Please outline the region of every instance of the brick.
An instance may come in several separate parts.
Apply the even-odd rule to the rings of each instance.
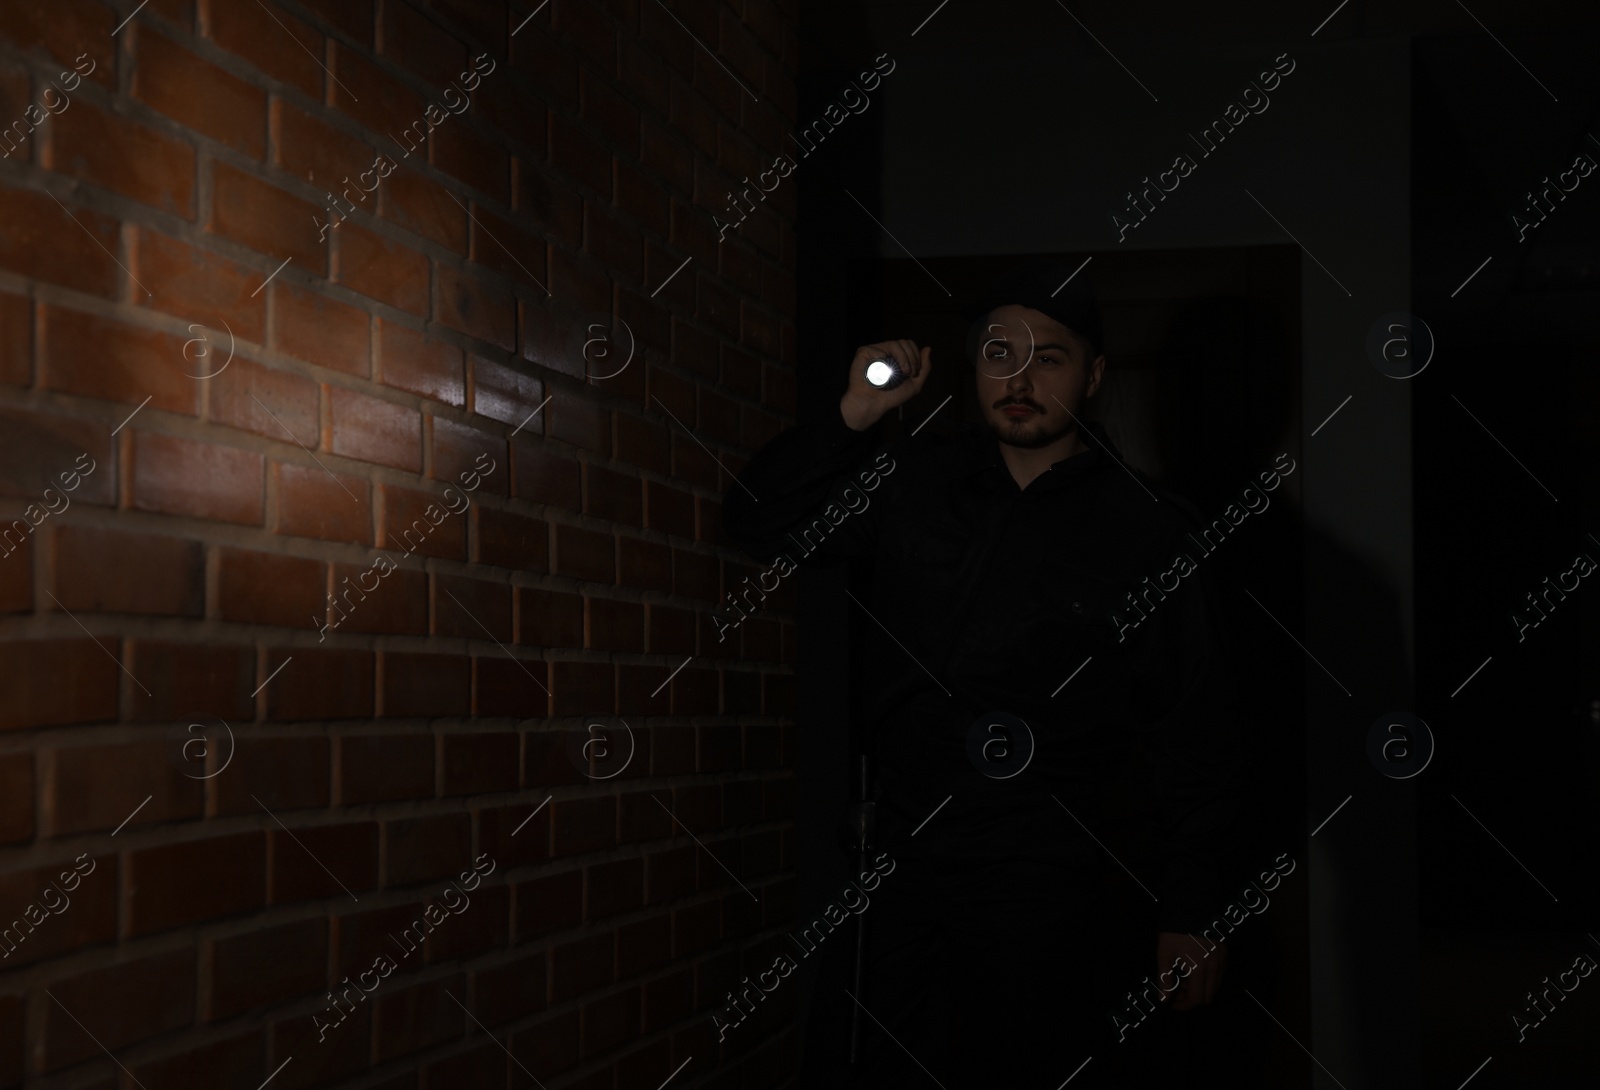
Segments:
[[[18,531],[8,527],[5,532],[11,535],[0,540],[4,542],[0,549],[0,613],[28,613],[34,610],[34,547],[32,537],[23,537],[19,546],[16,539]]]
[[[74,612],[151,614],[198,617],[203,613],[204,554],[199,543],[175,538],[78,525],[66,524],[55,530],[54,578],[52,591],[65,608]],[[105,563],[108,556],[117,558],[115,567]]]
[[[555,529],[555,555],[551,566],[555,572],[575,578],[609,585],[615,582],[615,539],[612,535],[565,524],[556,524]]]
[[[34,759],[31,753],[0,754],[0,845],[31,841],[34,833]]]
[[[517,942],[525,942],[545,934],[577,925],[581,920],[583,883],[581,870],[575,869],[552,874],[545,874],[517,883],[515,887],[516,906],[514,920]]]
[[[403,5],[385,5],[383,15],[382,54],[401,68],[418,75],[439,89],[449,87],[467,65],[467,51],[463,43],[421,12]],[[459,102],[454,95],[450,102]],[[429,96],[437,102],[439,96]]]
[[[426,572],[414,570],[387,571],[373,563],[335,564],[333,574],[337,613],[334,618],[335,630],[341,633],[371,633],[391,635],[427,635],[429,613],[429,581]]]
[[[590,258],[557,248],[549,253],[549,276],[547,282],[549,291],[582,313],[606,313],[612,306],[613,288],[610,272],[605,266]]]
[[[185,729],[193,722],[206,723],[217,717],[235,723],[253,718],[253,703],[248,696],[255,687],[254,675],[255,657],[254,648],[216,643],[184,644],[141,638],[132,642],[130,671],[141,683],[130,695],[124,718],[134,721],[167,721]],[[179,753],[191,765],[191,775],[204,774],[208,745],[189,746],[196,733],[188,734]],[[213,744],[220,750],[225,749],[224,728],[217,727]]]
[[[7,695],[0,703],[0,729],[115,720],[121,673],[118,664],[119,641],[112,636],[101,641],[86,639],[31,640],[0,645],[0,691]]]
[[[329,90],[334,109],[356,120],[364,129],[385,133],[397,133],[422,117],[423,101],[405,85],[362,55],[348,48],[341,42],[335,42],[331,67],[335,78]]]
[[[288,1064],[273,1082],[273,1090],[306,1090],[363,1072],[369,1068],[372,1009],[370,1002],[357,1002],[353,1012],[342,1018],[324,1033],[315,1020],[322,1015],[322,1010],[286,1017],[273,1023],[269,1031],[271,1042],[267,1070],[281,1066],[294,1057],[298,1062]],[[372,966],[369,958],[363,966],[350,966],[354,972]],[[310,1050],[304,1046],[313,1039],[318,1039],[318,1047]],[[323,1015],[320,1025],[327,1026],[329,1019]]]
[[[423,916],[423,904],[413,902],[366,910],[358,908],[332,917],[333,951],[333,973],[336,978],[356,974],[372,965],[377,955],[385,954],[393,959],[403,952],[414,954],[408,947],[415,947],[420,939],[428,935],[428,926]],[[399,962],[409,969],[418,968],[421,957],[411,963]],[[406,938],[408,946],[395,946],[402,937]]]
[[[335,234],[337,281],[364,295],[425,319],[429,312],[430,265],[426,256],[403,244],[388,240],[352,222],[344,222]]]
[[[203,920],[211,920],[260,908],[265,902],[266,843],[260,831],[231,836],[165,845],[131,852],[126,857],[125,888],[126,917],[125,926],[129,935],[147,934]],[[206,881],[198,883],[193,880],[193,875],[206,875]]]
[[[522,86],[502,83],[496,86],[495,93],[478,97],[475,114],[500,132],[502,145],[512,148],[521,154],[530,148],[534,161],[542,160],[546,141],[548,110],[545,100]],[[495,49],[495,56],[504,56],[504,49]]]
[[[425,177],[413,170],[395,170],[384,180],[382,217],[401,227],[461,255],[466,254],[468,221],[466,211],[437,180]],[[397,132],[401,126],[381,131]]]
[[[373,0],[307,0],[301,6],[316,12],[323,20],[338,28],[347,36],[362,44],[371,45],[373,38],[374,21],[373,16]]]
[[[545,91],[556,107],[570,113],[577,108],[577,64],[574,54],[566,44],[558,41],[540,22],[536,21],[510,41],[511,62],[523,77]]]
[[[607,932],[556,944],[551,951],[551,993],[553,1001],[560,1002],[600,989],[611,983],[614,978],[614,935]]]
[[[459,910],[472,917],[470,927],[442,928],[431,937],[425,949],[429,965],[473,956],[509,946],[511,895],[508,886],[481,886],[462,899],[467,904]],[[465,893],[467,882],[458,875],[451,881]],[[459,873],[472,874],[469,869]]]
[[[689,1017],[693,1011],[693,973],[688,968],[642,984],[643,996],[642,1032],[653,1033]]]
[[[512,639],[512,591],[508,584],[444,575],[434,574],[434,635],[465,638],[471,640],[493,639],[504,644]]]
[[[459,560],[466,559],[466,520],[458,505],[459,491],[448,497],[435,493],[385,485],[380,487],[383,497],[383,529],[380,537],[383,547],[403,552]]]
[[[585,868],[586,896],[586,918],[591,922],[609,916],[633,911],[643,906],[644,865],[641,858],[633,858],[591,865]]]
[[[175,735],[170,740],[64,747],[46,751],[41,767],[45,801],[43,834],[51,836],[64,836],[95,829],[114,829],[138,809],[128,826],[198,818],[203,804],[203,784],[185,764]]]
[[[269,904],[283,904],[329,898],[343,898],[378,886],[380,829],[374,821],[329,825],[288,827],[288,831],[274,823],[268,827],[271,849]]]
[[[500,1087],[506,1084],[510,1056],[496,1043],[482,1043],[463,1052],[457,1052],[443,1058],[419,1062],[425,1086],[486,1086]]]
[[[109,430],[102,422],[62,416],[0,410],[0,495],[26,500],[35,506],[48,488],[74,503],[109,505],[115,502],[117,470]],[[27,526],[40,524],[48,515],[44,506],[39,506],[37,520],[24,509],[20,528],[11,523],[4,526],[4,547],[11,550],[28,534]]]
[[[260,1029],[252,1028],[247,1031],[174,1054],[141,1062],[128,1060],[130,1074],[140,1084],[148,1086],[244,1086],[252,1076],[259,1075],[263,1050]]]
[[[436,269],[436,317],[439,322],[466,335],[488,343],[509,352],[516,348],[516,308],[510,293],[464,270],[441,265]]]
[[[319,466],[274,463],[273,472],[276,489],[276,518],[274,529],[277,533],[346,543],[371,545],[374,540],[371,487],[365,479],[347,474],[335,474]]]
[[[293,720],[371,718],[374,709],[375,661],[371,652],[297,648],[291,652],[276,650],[269,652],[266,666],[259,683],[272,679],[264,690],[268,719]],[[274,678],[281,666],[284,670]]]
[[[279,352],[349,374],[365,377],[371,373],[370,316],[364,311],[317,293],[302,290],[276,279],[270,288],[274,295],[273,346]]]
[[[420,413],[404,406],[339,387],[328,387],[332,435],[331,449],[335,454],[417,473],[422,468],[422,425]]]
[[[580,467],[576,461],[547,447],[541,440],[520,437],[511,441],[512,477],[512,494],[518,498],[568,511],[577,510],[580,505],[581,490]]]
[[[609,200],[611,195],[612,155],[597,139],[557,112],[552,116],[550,128],[550,153],[552,166],[591,191],[599,198]]]
[[[326,217],[322,209],[222,162],[212,162],[213,181],[212,204],[208,226],[215,233],[271,258],[274,266],[288,257],[295,259],[297,271],[323,277],[327,271],[327,247],[316,224]],[[262,269],[264,282],[271,269]]]
[[[690,539],[695,538],[696,518],[694,496],[687,492],[656,481],[645,481],[646,517],[644,524],[647,528]]]
[[[41,1022],[36,1039],[38,1070],[48,1073],[102,1055],[101,1048],[115,1050],[156,1035],[191,1026],[196,1012],[194,949],[187,948],[116,963],[52,981],[50,988],[57,1001],[37,1008]]]
[[[626,223],[590,202],[586,202],[585,215],[587,252],[611,271],[616,278],[635,283],[640,282],[643,269],[643,239],[636,227]]]
[[[586,647],[598,650],[625,651],[643,651],[643,607],[637,603],[595,598],[586,598]]]
[[[619,161],[617,165],[616,199],[619,209],[648,230],[664,238],[669,228],[669,202],[663,190],[661,176],[658,172],[646,172],[635,167],[631,163]]]
[[[493,1028],[545,1010],[546,957],[543,951],[526,954],[506,964],[476,970],[473,974],[472,990],[475,1001],[475,1015],[485,1026]]]
[[[264,520],[264,462],[261,454],[136,430],[132,450],[132,505],[138,510],[259,526]]]
[[[217,549],[217,582],[216,615],[222,620],[296,628],[317,628],[327,620],[326,591],[327,566],[323,560],[224,548]]]
[[[80,97],[52,123],[47,167],[128,197],[135,201],[190,220],[195,218],[196,157],[193,147],[127,117],[108,114],[97,105]]]
[[[548,525],[541,520],[514,513],[485,507],[480,504],[474,506],[475,530],[473,537],[475,544],[474,562],[512,569],[516,571],[541,573],[548,570]]]
[[[265,367],[247,360],[235,359],[224,371],[208,381],[210,419],[215,422],[275,440],[315,449],[318,444],[320,395],[318,385],[305,377]]]
[[[718,562],[715,556],[674,549],[675,593],[705,601],[716,601],[720,598],[718,575]]]
[[[576,248],[582,244],[582,221],[583,199],[572,186],[546,169],[539,162],[520,162],[518,173],[517,212],[538,228],[553,245],[565,248]]]
[[[547,808],[536,810],[538,802],[529,801],[516,806],[486,808],[479,812],[479,847],[502,869],[509,870],[548,859],[549,823]]]
[[[640,990],[635,987],[586,1003],[582,1009],[583,1028],[581,1053],[587,1058],[620,1048],[637,1037],[640,1017]]]
[[[452,502],[458,502],[460,496],[480,489],[479,494],[507,495],[510,475],[504,471],[507,461],[505,440],[501,437],[472,426],[436,416],[431,418],[432,462],[430,476],[453,485]]]
[[[377,322],[377,351],[380,379],[385,385],[458,407],[465,404],[463,350],[427,334],[380,318]],[[424,273],[422,309],[426,309],[426,277]]]
[[[183,339],[167,333],[83,313],[47,306],[43,312],[44,346],[40,385],[47,389],[121,402],[136,406],[149,397],[152,407],[192,416],[197,414],[199,386],[184,373]]]
[[[471,709],[471,660],[464,655],[420,654],[384,652],[382,664],[383,690],[380,714],[390,717],[420,718],[470,715]]]
[[[265,146],[266,94],[146,27],[142,27],[136,42],[132,95],[185,125],[255,159],[261,159]]]
[[[671,947],[671,915],[663,915],[617,927],[618,975],[625,978],[658,969],[668,964]]]
[[[330,772],[331,742],[320,736],[240,737],[237,731],[234,736],[234,760],[227,765],[228,775],[215,777],[214,815],[260,814],[262,804],[279,816],[293,809],[324,809],[330,801]]]
[[[699,408],[697,430],[703,441],[718,440],[727,445],[738,445],[740,437],[739,403],[703,387],[699,391]]]
[[[488,194],[500,202],[508,202],[510,197],[510,157],[503,147],[480,134],[467,124],[447,123],[432,135],[432,159],[436,167],[477,191]]]
[[[452,813],[391,821],[384,825],[385,887],[391,889],[419,883],[451,878],[464,866],[470,865],[472,843],[470,814]]]
[[[33,366],[34,324],[34,307],[31,299],[20,295],[0,294],[0,382],[23,387],[30,385]]]
[[[522,644],[562,648],[581,646],[583,635],[584,612],[583,599],[578,595],[518,586],[517,592],[519,624],[518,642]]]
[[[547,1019],[511,1034],[510,1045],[513,1057],[522,1065],[532,1070],[551,1073],[561,1072],[577,1064],[580,1033],[579,1012],[574,1009]]]
[[[519,282],[544,295],[547,276],[546,257],[546,243],[540,236],[525,230],[514,221],[506,220],[480,205],[473,212],[471,228],[471,259],[510,280]],[[496,192],[506,187],[502,184],[496,189],[487,191]]]
[[[323,72],[317,59],[324,55],[324,40],[322,35],[276,4],[239,4],[223,0],[204,0],[206,32],[219,47],[242,58],[264,74],[293,86],[315,100],[322,100]],[[286,31],[302,48],[284,48]]]
[[[446,733],[443,738],[442,770],[444,795],[473,795],[515,790],[518,785],[520,740],[516,732]],[[5,764],[0,758],[0,783],[5,782]]]
[[[7,915],[0,922],[0,962],[9,971],[71,951],[114,940],[117,917],[117,859],[113,854],[94,859],[82,852],[78,858],[61,857],[57,863],[28,867],[13,867],[0,877],[0,899],[6,906]],[[24,911],[28,905],[37,905],[39,910],[49,910],[49,918],[34,926]]]
[[[459,973],[405,989],[379,992],[373,999],[373,1045],[375,1061],[381,1063],[405,1054],[463,1036],[469,1023],[465,1013],[451,995],[459,997],[462,991],[462,979]]]
[[[672,583],[672,551],[667,545],[622,536],[618,541],[618,581],[620,585],[670,592]]]
[[[608,664],[591,663],[558,662],[552,664],[552,692],[555,714],[565,715],[611,714],[615,709],[615,683],[613,667]]]
[[[210,941],[205,962],[209,971],[208,999],[202,1017],[211,1022],[316,991],[326,982],[328,937],[327,920],[317,917]]]
[[[665,475],[671,473],[670,434],[665,426],[623,413],[619,413],[615,419],[616,458],[633,466]]]
[[[643,527],[643,507],[640,481],[637,477],[612,470],[587,462],[584,467],[585,489],[584,513],[602,519],[635,527]]]
[[[346,736],[339,739],[336,761],[340,803],[347,806],[373,802],[434,797],[434,740],[432,734]]]
[[[547,432],[550,436],[603,455],[609,455],[611,448],[610,410],[588,398],[568,397],[553,399],[548,409]]]
[[[115,84],[115,46],[110,34],[123,16],[89,0],[66,0],[47,9],[26,5],[0,5],[0,35],[14,48],[52,57],[62,67],[71,68],[78,57],[82,56],[87,78],[109,87]]]
[[[471,408],[476,413],[507,424],[526,425],[524,429],[537,431],[537,422],[527,419],[544,402],[544,385],[539,378],[504,364],[474,355],[470,367],[472,397]]]
[[[695,654],[695,626],[696,616],[693,611],[652,603],[647,606],[647,651],[651,653],[678,654]]]
[[[163,370],[183,372],[187,376],[214,376],[230,365],[231,347],[238,341],[265,344],[266,294],[251,296],[262,280],[259,272],[219,255],[142,228],[137,231],[136,271],[153,296],[140,301],[157,312],[180,315],[191,323],[179,360],[163,359]]]
[[[720,715],[717,671],[690,667],[680,672],[672,683],[673,715]]]
[[[273,101],[271,113],[275,164],[300,180],[341,199],[344,206],[352,204],[366,214],[376,216],[376,199],[369,199],[360,180],[361,172],[372,170],[376,154],[370,146],[320,117],[309,114],[279,97]],[[373,174],[374,184],[382,184]],[[283,36],[279,30],[277,40]]]

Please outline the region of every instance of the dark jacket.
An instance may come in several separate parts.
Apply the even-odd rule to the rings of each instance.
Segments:
[[[866,710],[881,788],[879,842],[947,857],[1031,857],[1083,863],[1107,853],[1153,897],[1162,930],[1200,931],[1224,902],[1217,871],[1222,843],[1238,811],[1239,740],[1213,582],[1192,509],[1124,465],[1101,428],[1089,423],[1086,447],[1019,490],[988,430],[908,438],[880,447],[880,428],[854,432],[835,411],[782,433],[754,456],[723,500],[724,529],[740,549],[773,566],[762,580],[768,587],[795,567],[853,558],[871,564],[871,596],[849,607],[865,610],[872,639],[856,659],[869,673],[870,702]],[[1014,727],[996,732],[997,712],[1022,719],[1032,742]]]

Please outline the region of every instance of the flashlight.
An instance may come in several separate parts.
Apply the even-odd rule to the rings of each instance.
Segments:
[[[906,380],[906,376],[894,359],[885,357],[873,360],[868,363],[865,370],[865,380],[875,388],[886,390],[894,388]]]

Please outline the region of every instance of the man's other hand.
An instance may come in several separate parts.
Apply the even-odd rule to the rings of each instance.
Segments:
[[[1205,945],[1195,935],[1174,932],[1158,932],[1156,956],[1158,974],[1157,982],[1163,1002],[1170,1002],[1173,1010],[1186,1011],[1211,1002],[1222,981],[1227,962],[1227,947],[1225,942],[1217,943],[1208,956]]]

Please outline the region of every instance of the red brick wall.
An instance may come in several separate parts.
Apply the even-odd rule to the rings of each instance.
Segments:
[[[0,12],[0,539],[0,931],[0,1087],[302,1087],[625,1087],[686,1086],[780,1086],[794,1058],[782,1007],[720,1046],[709,1021],[741,974],[766,965],[791,912],[792,628],[779,608],[719,645],[709,609],[753,571],[718,534],[719,496],[745,457],[794,416],[794,180],[720,244],[712,221],[729,191],[780,153],[795,121],[796,0],[549,0],[435,0],[151,0],[129,22],[134,0],[8,0]],[[597,721],[610,762],[573,759]],[[327,210],[329,190],[350,191],[343,221]],[[399,939],[432,930],[412,954]]]

